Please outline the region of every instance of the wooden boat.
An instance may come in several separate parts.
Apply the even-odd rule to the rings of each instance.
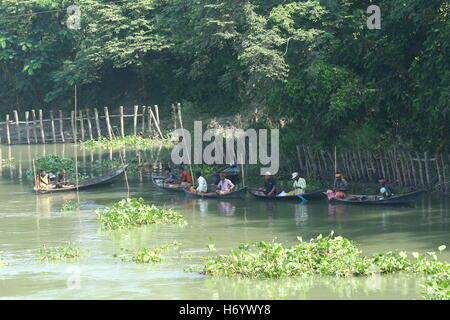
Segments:
[[[276,196],[268,196],[255,190],[249,190],[249,194],[250,193],[254,196],[259,199],[270,200],[276,200],[295,201],[300,201],[301,199],[295,195]],[[326,195],[324,194],[324,190],[320,190],[318,191],[309,192],[301,195],[301,196],[307,200],[317,200],[326,198]]]
[[[413,202],[417,200],[420,195],[424,192],[422,189],[421,191],[417,191],[409,193],[404,194],[394,195],[388,198],[379,199],[380,195],[349,195],[343,199],[332,198],[330,201],[331,203],[340,204],[346,204],[369,205],[393,205],[408,204]]]
[[[167,179],[167,177],[161,176],[153,176],[152,179],[153,182],[156,187],[162,190],[176,192],[183,192],[186,187],[190,187],[190,185],[176,184],[171,184],[163,182]]]
[[[247,191],[247,187],[244,187],[244,188],[231,192],[227,194],[220,195],[214,192],[204,193],[193,193],[186,189],[184,191],[188,196],[197,198],[201,198],[222,199],[226,199],[239,198],[243,197],[246,193]]]
[[[113,170],[106,174],[102,176],[87,180],[82,182],[78,184],[78,189],[76,185],[72,185],[61,188],[41,189],[37,190],[38,193],[42,194],[55,193],[73,191],[94,187],[102,185],[111,183],[116,180],[124,173],[128,166],[128,164],[117,169]],[[36,188],[33,189],[36,191]]]

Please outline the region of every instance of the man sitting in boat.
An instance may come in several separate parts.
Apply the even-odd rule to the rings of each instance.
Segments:
[[[192,184],[193,181],[192,178],[189,173],[185,170],[183,166],[180,167],[181,173],[181,183],[184,184]]]
[[[56,188],[62,188],[69,183],[66,177],[66,171],[65,169],[61,169],[59,174],[57,175],[56,182]]]
[[[392,186],[386,182],[387,181],[383,178],[380,178],[378,181],[380,185],[380,199],[383,199],[388,198],[394,195]]]
[[[332,191],[331,189],[327,190],[327,195],[329,200],[333,198],[344,199],[346,195],[345,196],[345,191],[347,191],[348,187],[348,182],[346,181],[341,173],[336,173]]]
[[[172,172],[171,168],[167,167],[165,170],[165,172],[168,177],[168,178],[164,180],[165,183],[169,183],[174,184],[179,183],[179,178]]]
[[[50,188],[51,187],[49,175],[47,174],[45,169],[42,169],[40,173],[36,178],[36,188],[39,190],[45,190]]]
[[[227,194],[234,190],[235,186],[229,179],[227,179],[225,174],[224,173],[220,173],[219,176],[220,176],[220,180],[216,188],[216,193],[220,195]]]
[[[292,195],[296,195],[300,194],[301,195],[305,193],[306,187],[306,180],[299,175],[299,173],[295,172],[293,174],[292,172],[293,187],[293,191],[292,191],[287,194]]]
[[[206,193],[207,191],[207,182],[205,178],[203,177],[201,172],[199,171],[198,171],[195,173],[198,178],[197,180],[198,186],[197,188],[192,187],[191,189],[190,187],[190,192],[195,193]]]
[[[268,170],[265,174],[265,176],[264,187],[263,187],[257,190],[262,193],[263,193],[267,196],[275,196],[277,191],[276,186],[276,182],[269,171]]]

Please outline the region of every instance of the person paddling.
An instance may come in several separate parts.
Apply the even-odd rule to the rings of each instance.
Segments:
[[[306,180],[299,175],[299,173],[295,172],[293,173],[292,174],[292,180],[294,180],[293,187],[294,190],[293,191],[295,195],[301,194],[299,195],[301,195],[305,193],[306,189]]]

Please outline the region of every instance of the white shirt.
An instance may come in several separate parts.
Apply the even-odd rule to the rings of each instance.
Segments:
[[[198,186],[196,190],[198,192],[202,192],[206,193],[207,191],[207,183],[206,179],[202,176],[201,176],[197,179],[198,183]]]

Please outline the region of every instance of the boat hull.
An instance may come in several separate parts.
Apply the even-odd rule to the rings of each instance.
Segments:
[[[54,193],[67,192],[87,189],[111,183],[115,181],[120,178],[120,177],[125,171],[128,167],[128,165],[125,165],[115,170],[111,171],[105,175],[92,179],[85,181],[81,183],[77,186],[76,185],[69,187],[62,188],[42,189],[36,191],[40,194],[45,194]]]
[[[365,195],[349,195],[344,199],[340,199],[334,198],[330,200],[331,203],[336,204],[366,205],[401,205],[410,204],[416,201],[419,197],[424,191],[418,191],[405,194],[395,195],[389,198],[384,199],[380,200],[376,198],[379,196]]]

